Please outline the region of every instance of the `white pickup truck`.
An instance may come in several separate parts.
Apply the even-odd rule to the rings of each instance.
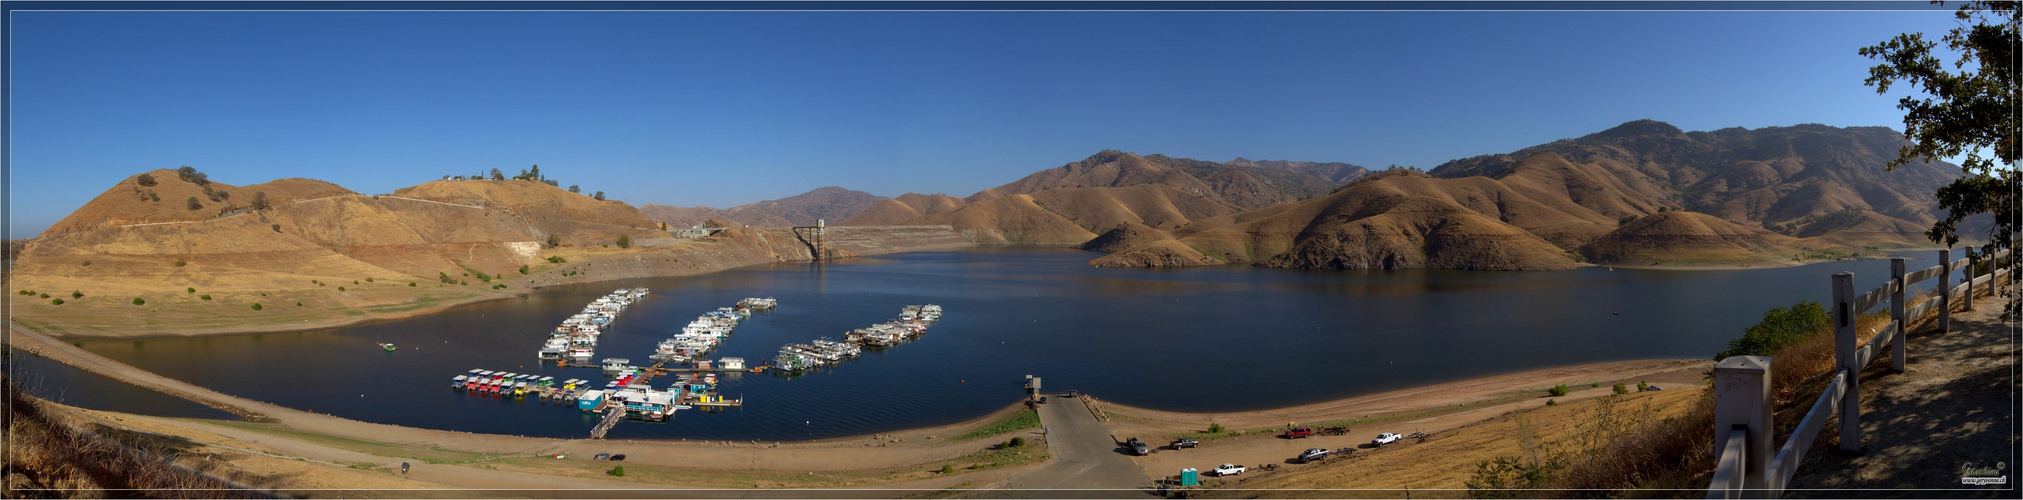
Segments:
[[[1403,436],[1395,433],[1382,433],[1372,441],[1373,445],[1380,446],[1398,441],[1403,438]]]

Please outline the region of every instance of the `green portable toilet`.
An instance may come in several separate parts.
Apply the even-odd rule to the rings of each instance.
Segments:
[[[1192,468],[1182,469],[1180,476],[1180,486],[1194,486],[1198,484],[1198,473],[1197,469]]]

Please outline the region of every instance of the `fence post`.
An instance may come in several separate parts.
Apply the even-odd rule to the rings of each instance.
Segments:
[[[1832,275],[1834,310],[1836,371],[1847,373],[1847,389],[1840,404],[1840,439],[1839,450],[1853,452],[1860,451],[1859,404],[1858,381],[1861,367],[1856,365],[1858,360],[1855,321],[1860,312],[1852,310],[1852,302],[1855,297],[1852,272],[1842,271]]]
[[[1714,452],[1718,460],[1734,429],[1745,429],[1746,438],[1744,458],[1744,488],[1766,495],[1769,488],[1772,444],[1772,413],[1769,371],[1772,358],[1757,356],[1733,356],[1720,361],[1714,369],[1714,379],[1716,403]]]
[[[1891,262],[1892,283],[1897,287],[1891,298],[1892,322],[1897,330],[1890,343],[1891,355],[1891,370],[1895,373],[1905,372],[1906,356],[1904,342],[1907,335],[1906,327],[1909,319],[1905,317],[1906,305],[1907,283],[1905,282],[1906,262],[1903,257],[1892,257]]]
[[[1952,293],[1951,280],[1952,262],[1950,249],[1940,249],[1939,253],[1942,271],[1938,278],[1939,302],[1938,308],[1939,312],[1937,323],[1939,331],[1943,333],[1950,332],[1950,311],[1952,307],[1950,300]]]
[[[1976,265],[1976,255],[1973,247],[1969,246],[1964,248],[1967,261],[1966,267],[1963,271],[1963,281],[1965,284],[1965,292],[1963,302],[1963,312],[1969,311],[1973,311],[1974,288],[1973,284]]]

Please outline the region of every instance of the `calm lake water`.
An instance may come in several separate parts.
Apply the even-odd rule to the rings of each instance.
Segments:
[[[467,394],[448,388],[450,378],[474,367],[604,381],[601,370],[539,364],[533,355],[552,327],[597,297],[619,287],[649,287],[653,292],[623,313],[601,340],[596,357],[627,357],[643,364],[652,347],[702,312],[752,296],[779,298],[779,309],[749,319],[713,354],[765,361],[784,343],[806,341],[893,318],[904,304],[939,303],[948,313],[920,339],[798,378],[746,373],[720,383],[724,395],[746,398],[747,407],[718,413],[681,410],[670,424],[624,422],[611,433],[612,438],[805,439],[854,435],[963,421],[1016,402],[1026,373],[1042,377],[1048,393],[1077,389],[1124,404],[1179,411],[1231,411],[1289,406],[1423,384],[1559,365],[1642,358],[1710,357],[1771,307],[1830,298],[1829,274],[1853,270],[1862,290],[1886,281],[1887,260],[1820,263],[1801,267],[1730,271],[1645,271],[1590,268],[1559,272],[1379,271],[1304,271],[1230,267],[1178,269],[1100,269],[1085,264],[1098,253],[1062,249],[981,248],[893,255],[842,263],[764,265],[693,277],[640,279],[546,289],[527,297],[467,306],[428,316],[324,331],[189,338],[78,341],[90,350],[148,370],[238,396],[365,421],[472,432],[572,438],[585,436],[593,418],[564,405]],[[74,394],[101,391],[105,381],[50,371],[43,380]],[[150,414],[158,402],[108,407]],[[401,349],[384,353],[376,342],[395,342]]]

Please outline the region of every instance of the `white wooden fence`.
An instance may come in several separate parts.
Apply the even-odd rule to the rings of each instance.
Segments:
[[[1829,311],[1834,330],[1836,366],[1833,379],[1772,457],[1774,422],[1771,402],[1770,357],[1739,356],[1722,359],[1713,370],[1716,403],[1713,451],[1718,461],[1706,498],[1779,497],[1828,419],[1838,412],[1840,420],[1839,450],[1852,452],[1860,449],[1859,373],[1879,350],[1890,348],[1891,370],[1900,374],[1906,368],[1905,334],[1911,321],[1936,308],[1938,329],[1948,331],[1954,300],[1964,300],[1965,310],[1971,310],[1974,289],[1999,283],[2010,271],[1998,261],[2014,253],[2008,248],[1978,259],[1968,247],[1964,259],[1953,260],[1951,250],[1939,250],[1939,266],[1906,273],[1904,258],[1892,258],[1890,281],[1861,295],[1854,294],[1853,273],[1844,271],[1832,275],[1833,301]],[[1857,348],[1856,319],[1886,299],[1890,301],[1891,321],[1873,339]],[[1938,277],[1936,289],[1944,291],[1932,299],[1906,309],[1905,293],[1909,285]],[[1964,271],[1962,283],[1953,287],[1949,278],[1956,268]],[[1976,263],[1989,262],[1990,274],[1974,275]]]

